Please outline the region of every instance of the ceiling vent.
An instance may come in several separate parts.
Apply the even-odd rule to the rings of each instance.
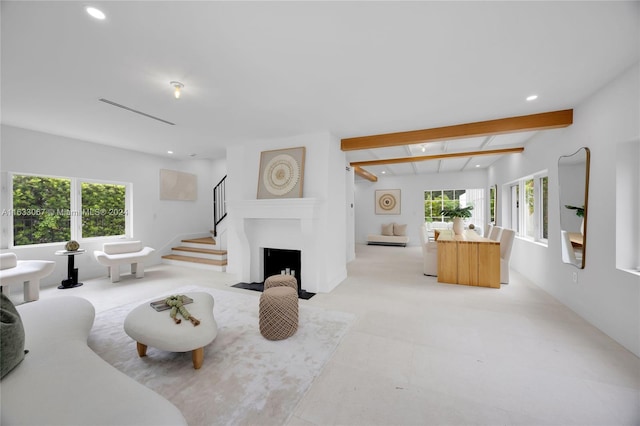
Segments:
[[[109,100],[108,99],[100,98],[99,101],[103,102],[110,105],[135,113],[170,125],[175,125],[175,123],[168,121],[146,113],[140,111],[123,105]]]

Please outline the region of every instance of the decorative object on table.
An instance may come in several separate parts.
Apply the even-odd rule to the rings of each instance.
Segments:
[[[151,302],[150,301],[150,306],[157,311],[160,312],[171,309],[171,308],[166,302],[166,298],[163,298],[163,299]],[[187,305],[188,304],[193,303],[193,299],[187,296],[183,295],[182,296],[183,305]]]
[[[301,198],[303,193],[305,151],[305,147],[292,148],[266,151],[261,152],[257,197],[259,199],[288,198]]]
[[[165,303],[171,308],[170,316],[174,321],[177,325],[181,323],[181,319],[176,317],[178,312],[186,319],[190,321],[194,326],[198,326],[200,323],[200,321],[194,317],[190,315],[189,311],[184,307],[183,299],[189,299],[183,295],[175,295],[169,297],[165,299]]]
[[[78,250],[80,246],[78,242],[74,240],[70,240],[70,241],[66,243],[65,248],[68,251],[76,251]]]
[[[472,215],[471,210],[473,210],[473,206],[472,205],[465,207],[456,206],[454,207],[448,207],[440,211],[440,215],[449,218],[453,218],[453,228],[454,234],[458,235],[462,235],[464,231],[464,225],[463,218],[470,218]]]
[[[401,211],[401,189],[392,189],[390,190],[375,190],[375,214],[384,215],[399,215]]]

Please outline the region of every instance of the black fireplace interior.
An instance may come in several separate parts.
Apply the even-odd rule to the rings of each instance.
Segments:
[[[265,281],[269,276],[281,274],[283,270],[295,271],[295,276],[298,283],[298,292],[300,293],[302,288],[301,281],[301,251],[297,250],[292,250],[268,248],[264,248],[264,276]]]

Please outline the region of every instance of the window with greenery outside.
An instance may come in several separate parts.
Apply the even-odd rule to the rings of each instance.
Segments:
[[[70,240],[70,217],[69,212],[71,203],[70,194],[70,180],[66,179],[34,176],[13,175],[13,229],[15,246],[59,242]]]
[[[82,182],[81,186],[82,190],[82,238],[124,235],[126,214],[125,197],[126,189],[125,185]]]

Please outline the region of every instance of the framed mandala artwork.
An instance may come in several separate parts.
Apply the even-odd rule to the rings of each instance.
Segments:
[[[303,190],[305,151],[305,147],[298,147],[285,149],[266,151],[261,153],[257,198],[261,199],[284,198],[302,198]]]
[[[401,211],[400,208],[400,201],[401,189],[394,189],[392,190],[375,190],[375,213],[382,215],[399,215]]]

